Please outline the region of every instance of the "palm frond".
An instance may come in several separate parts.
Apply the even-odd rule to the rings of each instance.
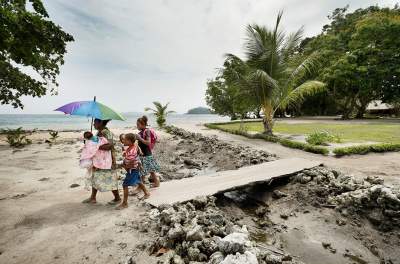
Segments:
[[[314,52],[311,54],[305,59],[292,71],[287,79],[286,86],[296,86],[296,84],[306,80],[307,79],[311,77],[311,75],[315,73],[320,65],[320,55],[318,52]]]
[[[295,51],[295,48],[299,46],[303,37],[304,32],[304,28],[302,25],[297,31],[290,34],[286,39],[281,51],[284,58],[284,59],[288,59],[291,54]]]
[[[147,112],[148,111],[157,112],[157,110],[147,107],[146,106],[144,110]]]
[[[279,89],[279,87],[278,82],[269,75],[266,71],[259,69],[255,69],[254,71],[250,73],[249,78],[250,84],[255,86],[261,88],[260,95],[261,93],[264,98],[263,99],[264,101],[266,97],[270,97],[273,93],[273,91]]]
[[[303,102],[307,96],[315,95],[316,94],[320,92],[325,90],[326,87],[325,84],[319,81],[311,80],[312,81],[307,81],[303,83],[294,89],[292,90],[282,98],[281,97],[280,103],[276,108],[286,109],[289,106],[295,106]]]

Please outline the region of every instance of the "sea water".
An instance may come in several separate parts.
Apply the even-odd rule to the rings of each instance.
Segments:
[[[63,114],[0,114],[0,129],[4,129],[8,128],[13,129],[20,127],[27,130],[39,129],[40,130],[77,130],[90,128],[91,118],[85,117],[65,115]],[[211,114],[201,115],[179,114],[170,114],[167,119],[167,123],[175,125],[193,123],[193,124],[215,122],[224,122],[229,120],[229,118]],[[126,113],[122,115],[126,118],[126,121],[121,121],[113,120],[109,123],[109,127],[119,128],[136,126],[136,120],[146,113]],[[155,125],[155,116],[147,114],[151,125]]]

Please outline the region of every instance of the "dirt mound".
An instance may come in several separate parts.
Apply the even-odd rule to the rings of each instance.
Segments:
[[[155,149],[155,154],[161,166],[161,170],[164,180],[178,179],[183,178],[197,176],[218,171],[236,169],[242,167],[275,160],[277,156],[264,151],[257,151],[247,147],[239,146],[220,141],[213,137],[204,136],[198,133],[194,133],[188,132],[182,129],[171,126],[166,129],[173,137],[162,138]]]

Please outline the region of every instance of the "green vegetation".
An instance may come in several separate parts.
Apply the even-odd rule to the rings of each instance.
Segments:
[[[248,138],[259,139],[263,139],[270,142],[279,143],[284,146],[292,148],[304,150],[304,151],[313,153],[326,155],[329,154],[329,150],[325,147],[317,146],[292,140],[282,138],[277,136],[269,135],[264,133],[260,133],[252,134],[245,131],[245,130],[229,128],[225,127],[221,124],[206,124],[205,126],[212,129],[219,129],[219,130],[238,135],[244,136]],[[237,125],[240,123],[236,123]]]
[[[341,140],[339,136],[333,134],[328,131],[317,131],[307,135],[306,140],[306,142],[312,145],[327,145],[327,143],[331,143],[334,142],[338,143],[342,141]]]
[[[270,28],[258,25],[248,25],[245,46],[245,60],[232,54],[228,54],[221,72],[215,79],[208,82],[206,97],[208,104],[218,113],[222,114],[226,113],[220,109],[220,104],[231,112],[230,116],[238,112],[242,118],[249,111],[260,108],[264,115],[263,121],[264,133],[271,135],[274,123],[273,119],[275,114],[279,110],[284,110],[291,106],[295,106],[304,101],[305,97],[323,91],[325,86],[322,82],[312,79],[312,74],[317,68],[319,58],[317,52],[303,57],[295,56],[297,48],[301,43],[303,28],[287,35],[281,27],[282,11],[277,17],[274,27]]]
[[[295,123],[291,124],[282,122],[277,122],[274,130],[278,133],[292,135],[305,135],[310,134],[316,131],[328,131],[332,134],[336,135],[340,135],[341,140],[344,142],[369,142],[396,143],[400,143],[400,133],[399,124],[386,122],[366,123],[354,123],[342,124],[318,123],[313,122],[311,123]],[[263,128],[262,124],[258,122],[245,122],[244,125],[247,131],[263,132]],[[217,126],[220,127],[234,130],[239,128],[239,123],[224,123]]]
[[[397,53],[397,48],[400,44],[400,40],[397,36],[400,32],[400,8],[396,5],[393,9],[374,6],[363,9],[358,9],[351,13],[348,12],[348,7],[338,8],[329,16],[331,23],[324,26],[321,34],[303,41],[300,54],[307,56],[317,50],[323,55],[322,64],[318,72],[318,78],[326,83],[328,89],[327,96],[321,100],[321,107],[332,105],[330,110],[337,111],[345,119],[353,117],[362,118],[369,103],[377,99],[387,103],[397,103],[400,98],[400,83],[398,79],[400,58]],[[301,107],[307,109],[307,103]]]
[[[56,139],[60,136],[58,134],[59,132],[57,131],[49,131],[49,134],[51,138],[49,139],[53,142],[57,140]]]
[[[263,132],[263,125],[257,121],[237,122],[206,124],[208,128],[221,130],[230,133],[244,136],[250,138],[257,138],[272,142],[280,143],[282,145],[292,148],[301,149],[308,152],[323,154],[329,154],[327,147],[317,146],[318,142],[337,142],[339,139],[337,135],[340,135],[340,141],[349,142],[369,142],[373,141],[382,143],[334,148],[333,153],[338,156],[357,154],[365,154],[371,152],[400,151],[400,134],[399,125],[395,123],[384,122],[376,123],[346,124],[306,123],[289,124],[280,122],[275,125],[275,130],[283,134],[294,135],[304,134],[317,135],[315,141],[305,143],[287,139],[281,137],[268,135],[260,133],[250,133],[253,132]],[[315,133],[316,128],[322,131],[332,131],[327,133]],[[328,137],[328,141],[324,137]],[[244,128],[239,128],[244,125]]]
[[[26,138],[26,133],[23,129],[22,131],[22,127],[20,127],[16,129],[8,129],[2,130],[2,133],[6,134],[7,142],[11,147],[13,147],[20,148],[32,143],[32,142],[30,139]]]
[[[339,148],[335,148],[333,151],[334,155],[341,156],[355,154],[365,154],[371,152],[381,152],[396,151],[400,151],[400,143],[383,143],[379,144],[364,145],[345,147]]]
[[[153,102],[155,109],[149,108],[150,107],[145,108],[145,111],[151,111],[156,117],[156,121],[159,127],[163,127],[164,126],[166,122],[166,118],[168,114],[173,113],[175,112],[173,111],[167,110],[169,103],[165,104],[164,106],[159,102]]]
[[[209,108],[203,107],[195,107],[197,108],[193,108],[189,110],[188,110],[187,114],[211,114],[211,112]]]
[[[400,9],[398,4],[391,8],[384,8],[373,6],[349,12],[347,7],[335,9],[329,17],[330,22],[322,28],[321,33],[314,37],[302,39],[302,28],[288,36],[280,28],[282,13],[279,13],[273,29],[258,25],[247,25],[247,35],[244,47],[245,59],[229,54],[216,77],[207,82],[206,103],[218,114],[230,116],[232,120],[239,118],[244,119],[250,112],[259,115],[260,111],[264,114],[262,130],[255,131],[271,134],[275,132],[282,132],[279,124],[275,128],[273,118],[285,114],[304,115],[341,115],[343,119],[365,117],[367,105],[376,100],[387,103],[398,109],[400,104],[400,57],[397,50],[400,45]],[[377,137],[373,133],[359,140],[386,141],[389,135],[384,139]],[[308,129],[300,134],[309,134],[321,129],[314,126],[312,131]],[[355,130],[353,138],[357,139],[359,131]]]
[[[17,1],[0,1],[0,104],[12,104],[15,108],[19,107],[23,109],[23,105],[20,99],[23,96],[28,96],[39,97],[43,96],[50,90],[50,94],[56,94],[57,83],[56,78],[59,73],[59,68],[64,62],[64,56],[66,53],[66,43],[74,40],[72,36],[61,29],[62,28],[49,20],[49,16],[41,0],[21,0]],[[24,67],[27,67],[41,77],[36,79],[25,73],[26,71],[20,69]]]

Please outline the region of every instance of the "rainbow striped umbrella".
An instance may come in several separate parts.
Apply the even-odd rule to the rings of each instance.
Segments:
[[[122,115],[113,110],[107,106],[95,100],[91,101],[85,101],[73,102],[60,107],[54,111],[60,111],[66,114],[82,116],[90,117],[99,119],[104,120],[120,120],[124,121],[126,119]]]

